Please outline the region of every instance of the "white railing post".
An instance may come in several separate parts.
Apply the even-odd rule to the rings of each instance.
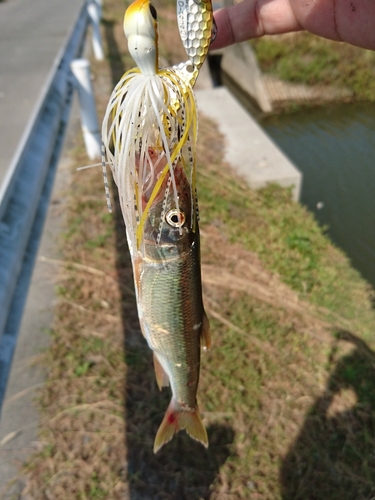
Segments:
[[[92,29],[92,44],[95,58],[98,60],[104,60],[104,54],[101,36],[100,29],[100,16],[101,6],[98,1],[94,0],[96,1],[88,3],[87,10],[91,21]]]
[[[96,5],[97,6],[99,19],[101,20],[102,16],[102,0],[93,0]]]
[[[87,154],[90,159],[100,158],[101,154],[101,138],[95,103],[90,75],[90,63],[85,59],[74,59],[71,64],[71,69],[75,78],[76,86],[78,91],[81,119],[81,125]]]

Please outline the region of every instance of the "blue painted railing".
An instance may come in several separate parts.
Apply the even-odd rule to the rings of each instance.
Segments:
[[[81,10],[69,37],[65,45],[56,59],[33,116],[21,141],[0,190],[0,408],[4,396],[30,280],[48,206],[57,164],[61,150],[71,105],[74,85],[70,67],[71,61],[82,54],[89,19],[86,2]]]

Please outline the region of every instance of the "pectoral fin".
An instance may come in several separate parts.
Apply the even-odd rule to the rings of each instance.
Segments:
[[[210,330],[209,321],[205,312],[204,311],[202,323],[201,337],[203,348],[208,351],[211,347],[211,337]]]
[[[163,387],[168,386],[169,386],[169,379],[158,359],[155,353],[153,353],[154,367],[156,379],[159,388],[161,391]]]

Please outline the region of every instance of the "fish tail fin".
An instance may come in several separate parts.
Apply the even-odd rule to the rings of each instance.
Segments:
[[[187,411],[180,407],[176,401],[172,398],[163,420],[156,435],[154,443],[154,453],[158,452],[162,446],[168,442],[173,438],[174,434],[181,430],[185,429],[189,436],[203,444],[207,449],[208,445],[208,440],[207,433],[200,416],[198,406],[195,409]]]

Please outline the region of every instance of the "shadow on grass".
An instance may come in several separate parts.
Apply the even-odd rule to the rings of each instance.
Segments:
[[[339,331],[337,335],[340,340],[344,340],[352,344],[354,348],[349,354],[339,359],[331,376],[324,394],[315,402],[307,416],[300,434],[286,456],[280,471],[280,478],[284,500],[362,500],[375,498],[375,353],[362,341],[347,331]],[[333,363],[335,352],[331,352],[331,363]]]
[[[114,206],[116,226],[117,270],[121,288],[122,306],[121,310],[124,328],[124,347],[127,370],[125,385],[125,404],[126,440],[129,491],[131,500],[149,499],[158,500],[170,499],[187,500],[210,499],[210,486],[218,474],[220,467],[230,455],[230,446],[234,439],[234,432],[231,427],[224,425],[212,425],[207,428],[210,446],[208,450],[188,437],[185,433],[180,433],[155,456],[153,452],[153,441],[169,402],[171,395],[169,388],[160,393],[156,385],[151,352],[141,334],[136,307],[130,256],[128,251],[123,220],[119,203],[117,198]],[[114,23],[104,21],[105,31],[108,46],[112,75],[112,82],[114,86],[126,69],[121,62],[121,58],[114,34]],[[116,188],[112,188],[112,194],[117,193]]]

